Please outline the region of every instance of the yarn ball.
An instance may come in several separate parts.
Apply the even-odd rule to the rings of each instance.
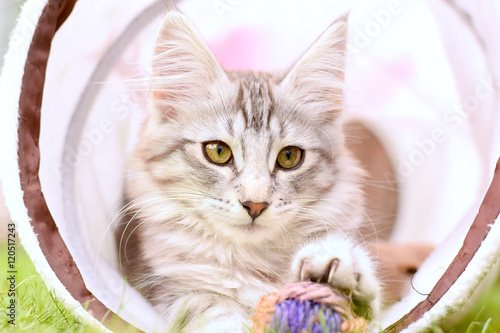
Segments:
[[[264,295],[259,302],[252,320],[252,328],[254,333],[276,332],[282,333],[321,333],[328,332],[335,333],[366,332],[367,321],[353,312],[351,299],[343,294],[327,285],[307,281],[288,285],[276,292]]]

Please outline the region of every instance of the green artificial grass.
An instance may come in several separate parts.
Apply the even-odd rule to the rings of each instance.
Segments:
[[[446,332],[453,333],[493,333],[500,332],[500,276],[498,276],[496,281],[492,287],[487,290],[485,290],[474,304],[463,317],[460,322],[456,324]],[[436,331],[436,333],[440,333],[442,331]]]
[[[15,270],[16,298],[15,325],[12,325],[11,318],[7,315],[8,311],[8,307],[12,298],[9,294],[10,288],[10,282],[5,278],[0,279],[0,328],[2,331],[35,332],[92,332],[75,319],[69,310],[49,293],[41,277],[37,274],[33,264],[23,249],[19,245],[16,250],[15,261]],[[0,243],[0,267],[3,276],[10,276],[7,264],[7,245],[4,243]]]
[[[16,250],[16,317],[14,326],[9,323],[11,319],[7,316],[10,299],[9,295],[10,283],[4,276],[8,277],[7,254],[7,246],[3,241],[0,245],[0,276],[3,276],[0,280],[0,332],[90,332],[88,333],[99,332],[97,329],[87,326],[78,321],[68,309],[47,290],[43,281],[36,271],[33,264],[23,249],[19,245]],[[463,317],[461,321],[448,330],[436,325],[429,331],[433,333],[491,333],[500,332],[500,277],[492,287],[481,295],[477,301]],[[120,328],[116,330],[122,333],[136,331]]]
[[[65,306],[61,301],[57,299],[48,291],[42,278],[36,271],[35,267],[24,250],[21,246],[17,246],[15,260],[15,278],[16,282],[15,292],[16,308],[14,326],[11,322],[12,318],[8,316],[11,297],[10,296],[10,283],[7,278],[11,276],[7,261],[8,253],[6,243],[0,242],[0,287],[0,332],[45,332],[49,333],[56,332],[96,333],[101,331],[93,327],[84,324],[74,317],[72,311]],[[110,326],[112,330],[122,333],[137,332],[137,330],[132,327],[125,329],[117,324],[112,317]]]

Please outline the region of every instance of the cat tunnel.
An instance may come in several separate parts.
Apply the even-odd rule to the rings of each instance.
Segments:
[[[429,242],[437,247],[413,278],[413,287],[403,299],[384,312],[379,326],[388,331],[419,332],[434,323],[445,322],[454,313],[465,307],[480,285],[494,274],[500,247],[500,225],[494,224],[500,207],[498,177],[491,183],[500,150],[500,95],[497,87],[500,74],[500,44],[496,32],[500,31],[500,6],[497,2],[454,0],[426,2],[402,1],[357,1],[346,4],[328,1],[278,1],[274,2],[225,0],[205,1],[188,0],[176,3],[193,22],[223,65],[228,69],[241,68],[266,69],[288,67],[334,18],[350,10],[349,62],[346,72],[346,95],[347,111],[371,129],[388,151],[399,182],[399,204],[396,222],[389,239],[395,242]],[[107,319],[114,313],[126,324],[147,332],[162,330],[161,320],[149,303],[127,284],[119,271],[113,237],[113,228],[119,209],[126,160],[144,118],[152,44],[166,6],[159,0],[132,1],[27,0],[12,34],[0,82],[0,108],[1,176],[8,208],[23,245],[49,289],[81,320],[106,331]]]

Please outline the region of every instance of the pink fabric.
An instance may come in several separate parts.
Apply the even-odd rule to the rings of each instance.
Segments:
[[[217,39],[209,43],[210,48],[221,65],[228,70],[250,70],[260,68],[265,58],[265,52],[268,41],[263,32],[256,27],[240,27]]]

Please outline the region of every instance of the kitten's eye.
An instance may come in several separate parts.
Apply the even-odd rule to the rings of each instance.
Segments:
[[[228,162],[231,158],[232,154],[231,150],[228,145],[223,142],[219,141],[213,141],[205,144],[205,149],[206,157],[211,161],[217,164],[224,164]]]
[[[277,164],[282,168],[286,169],[290,169],[295,167],[298,166],[301,161],[303,156],[303,152],[300,148],[296,147],[289,146],[282,149],[278,155],[277,160]]]

